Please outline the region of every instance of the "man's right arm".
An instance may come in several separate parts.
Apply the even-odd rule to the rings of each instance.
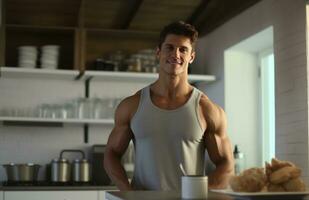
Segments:
[[[132,100],[127,98],[119,104],[116,110],[115,115],[115,125],[108,139],[107,146],[104,157],[104,165],[105,169],[109,176],[116,185],[120,190],[133,190],[129,182],[124,168],[121,163],[121,159],[125,152],[128,146],[130,141],[133,137],[133,134],[130,128],[130,121],[132,110],[132,106],[131,104]]]

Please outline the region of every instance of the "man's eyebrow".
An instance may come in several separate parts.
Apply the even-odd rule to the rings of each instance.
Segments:
[[[174,46],[174,45],[169,43],[165,43],[164,46]],[[189,47],[187,46],[181,46],[178,48],[182,48],[189,49]]]
[[[165,46],[173,46],[173,44],[167,43],[165,44],[163,45]]]
[[[190,47],[184,46],[180,46],[180,48],[190,49],[188,48]]]

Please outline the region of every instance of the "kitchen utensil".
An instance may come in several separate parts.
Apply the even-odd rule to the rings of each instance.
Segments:
[[[11,163],[7,164],[4,164],[3,167],[5,168],[7,176],[8,181],[17,182],[32,182],[37,181],[38,174],[40,166],[40,165],[35,164],[31,163],[26,163],[20,164]]]
[[[72,176],[73,182],[79,183],[83,183],[91,181],[90,180],[90,164],[86,158],[85,159],[85,154],[83,151],[79,150],[75,150],[73,151],[78,152],[82,155],[82,159],[75,159],[73,163],[72,164]]]
[[[62,150],[60,154],[60,158],[58,159],[53,159],[51,162],[51,182],[65,183],[70,181],[71,177],[71,168],[70,163],[68,159],[63,158],[63,154],[66,152],[70,152],[73,150]]]

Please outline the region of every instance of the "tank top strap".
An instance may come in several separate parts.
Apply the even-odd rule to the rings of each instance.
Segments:
[[[194,88],[195,94],[194,93],[195,97],[194,95],[196,109],[200,108],[199,107],[199,104],[201,97],[203,93],[203,92],[196,88]]]
[[[199,106],[201,97],[202,97],[203,92],[196,88],[195,87],[196,94],[195,98],[193,99],[195,99],[195,103],[194,104],[195,108],[193,109],[195,109],[196,117],[198,121],[198,123],[200,127],[203,132],[206,131],[203,128],[202,124],[202,120],[200,114],[199,108],[200,108]]]

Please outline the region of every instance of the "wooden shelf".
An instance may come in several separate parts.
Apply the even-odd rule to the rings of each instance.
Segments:
[[[14,126],[18,125],[23,126],[62,126],[65,124],[80,124],[99,125],[113,125],[115,120],[111,119],[65,119],[43,118],[23,117],[0,117],[0,121],[2,121],[3,125],[10,125]]]

